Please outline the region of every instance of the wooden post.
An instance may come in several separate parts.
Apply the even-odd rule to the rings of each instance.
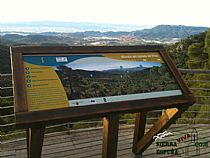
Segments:
[[[137,153],[137,146],[138,142],[144,135],[146,123],[146,120],[147,112],[141,112],[136,114],[135,125],[134,133],[133,142],[133,146],[132,150],[135,155],[136,158],[142,157],[142,153],[135,154]]]
[[[103,141],[102,154],[102,158],[116,158],[117,156],[117,146],[118,138],[119,120],[119,115],[117,114],[111,114],[106,117],[104,117],[104,121],[103,122],[104,126],[103,131]]]
[[[163,130],[171,125],[177,118],[181,116],[181,114],[187,109],[185,108],[180,109],[174,108],[170,108],[172,109],[167,109],[162,115],[159,120],[154,123],[154,124],[144,136],[137,142],[135,154],[141,154],[153,141],[153,136],[154,136]]]
[[[26,130],[27,138],[27,152],[28,158],[41,158],[42,149],[44,136],[45,128],[45,127],[41,126],[43,127],[29,128]]]

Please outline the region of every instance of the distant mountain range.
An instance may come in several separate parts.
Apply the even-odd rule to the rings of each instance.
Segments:
[[[59,44],[78,45],[91,45],[95,44],[104,45],[113,45],[130,44],[161,43],[165,43],[171,41],[170,43],[173,43],[192,35],[207,31],[207,27],[184,26],[182,25],[159,25],[152,28],[133,31],[109,31],[105,32],[101,31],[88,31],[68,33],[68,31],[63,33],[64,32],[52,32],[49,30],[45,30],[48,32],[43,32],[39,33],[35,32],[8,32],[0,31],[0,43],[10,45],[13,44],[45,44],[47,45],[52,44],[56,44],[61,43]],[[39,25],[43,27],[46,25],[47,27],[52,24],[52,28],[61,26],[66,27],[71,27],[70,23],[38,23],[18,23],[17,26],[29,27],[34,27],[38,29]],[[74,26],[81,27],[82,31],[87,25],[87,29],[97,30],[103,27],[107,27],[107,25],[100,24],[82,23],[80,26],[80,23],[72,23]],[[110,30],[112,26],[110,23]],[[114,28],[117,25],[113,25]],[[129,27],[133,27],[130,24]],[[127,44],[125,40],[128,40]],[[14,25],[16,24],[11,24],[11,26]],[[120,28],[117,29],[120,30]]]
[[[96,23],[80,22],[64,22],[44,21],[37,21],[35,22],[26,22],[6,23],[0,23],[0,30],[3,31],[7,31],[12,32],[10,31],[23,32],[39,33],[44,32],[61,32],[70,33],[75,32],[94,31],[99,31],[103,32],[112,31],[128,31],[141,30],[145,28],[151,28],[147,26],[130,25],[120,24]]]
[[[154,27],[151,29],[146,29],[138,31],[134,31],[133,34],[135,36],[136,36],[149,39],[160,38],[178,38],[180,39],[185,38],[191,35],[197,34],[201,32],[207,31],[208,28],[206,27],[197,27],[193,26],[175,25],[159,25],[155,27]]]

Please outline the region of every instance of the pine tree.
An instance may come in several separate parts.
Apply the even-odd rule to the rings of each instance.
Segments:
[[[204,54],[206,55],[206,59],[208,59],[208,63],[207,61],[205,65],[204,64],[204,69],[210,69],[210,29],[208,29],[207,33],[206,33],[204,49]],[[200,100],[202,103],[207,104],[202,106],[201,105],[200,111],[210,111],[209,102],[209,98],[204,98]],[[210,80],[210,75],[208,74],[200,74],[199,77],[200,80]],[[209,118],[209,114],[204,113],[200,113],[196,116],[199,118]],[[199,87],[204,88],[210,88],[210,84],[208,83],[201,83],[200,82]],[[210,94],[210,92],[208,91],[204,91],[200,92],[200,95],[205,96],[209,96]],[[202,123],[208,123],[210,122],[207,120],[202,120]],[[201,123],[200,121],[197,121],[197,123]]]
[[[193,43],[193,44],[189,46],[188,51],[188,53],[189,59],[187,64],[189,68],[194,69],[203,69],[205,64],[208,60],[208,56],[205,52],[204,54],[204,49],[202,44],[198,43]]]

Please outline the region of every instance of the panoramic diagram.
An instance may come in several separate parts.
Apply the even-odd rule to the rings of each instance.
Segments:
[[[88,57],[80,55],[77,59],[67,64],[55,67],[55,71],[56,71],[65,89],[67,96],[69,100],[81,99],[101,97],[114,96],[143,93],[158,92],[164,91],[175,90],[179,89],[179,88],[175,81],[169,73],[165,64],[160,62],[141,61],[137,61],[119,60],[109,58],[102,56],[88,56]]]

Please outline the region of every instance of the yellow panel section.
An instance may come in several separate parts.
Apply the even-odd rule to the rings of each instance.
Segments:
[[[148,53],[124,53],[118,54],[120,53],[112,54],[103,54],[103,56],[114,59],[118,60],[133,61],[137,61],[152,62],[157,62],[164,63],[163,59],[162,58],[158,52],[150,52]]]
[[[52,109],[60,108],[69,107],[69,104],[67,96],[63,86],[57,74],[53,68],[49,66],[43,66],[31,64],[24,62],[25,74],[27,97],[28,107],[29,111],[34,111]]]

